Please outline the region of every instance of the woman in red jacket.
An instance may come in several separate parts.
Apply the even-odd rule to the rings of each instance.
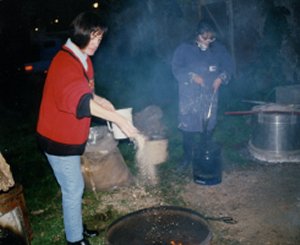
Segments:
[[[41,148],[45,153],[52,168],[55,176],[61,188],[64,222],[67,244],[76,244],[85,245],[90,243],[86,238],[96,235],[96,232],[88,230],[83,227],[81,208],[82,197],[84,188],[84,182],[80,167],[80,156],[84,151],[88,137],[90,124],[92,115],[113,122],[118,125],[125,134],[130,138],[135,138],[138,133],[137,129],[125,118],[116,113],[113,105],[107,100],[99,96],[94,93],[94,73],[92,63],[90,58],[96,51],[107,29],[101,22],[100,17],[94,13],[90,12],[85,12],[76,17],[72,23],[72,31],[70,37],[62,48],[54,58],[50,66],[45,83],[38,121],[37,130],[38,141]]]

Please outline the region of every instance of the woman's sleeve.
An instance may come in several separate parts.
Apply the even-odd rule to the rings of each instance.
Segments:
[[[91,93],[87,93],[82,96],[78,104],[77,109],[76,117],[79,119],[86,117],[91,117],[90,105],[90,101],[93,97],[93,95]]]
[[[172,70],[173,74],[177,81],[181,82],[185,82],[190,80],[190,78],[189,73],[192,71],[188,70],[186,60],[187,51],[184,45],[180,45],[175,51],[173,57],[171,65],[172,65]]]

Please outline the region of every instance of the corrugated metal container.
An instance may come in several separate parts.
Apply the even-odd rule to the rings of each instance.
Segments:
[[[288,107],[283,107],[271,105],[266,105],[262,106],[258,106],[253,110],[261,111],[252,115],[252,131],[249,146],[250,151],[254,157],[264,161],[273,162],[278,162],[299,161],[300,153],[300,113],[297,111],[293,111]]]

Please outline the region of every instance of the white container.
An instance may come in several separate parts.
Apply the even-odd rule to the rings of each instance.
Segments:
[[[112,132],[113,135],[115,139],[120,140],[120,139],[124,139],[128,138],[122,131],[115,123],[107,122],[108,128],[110,132]],[[117,113],[121,115],[127,119],[131,122],[132,122],[132,108],[126,108],[122,109],[116,110]]]

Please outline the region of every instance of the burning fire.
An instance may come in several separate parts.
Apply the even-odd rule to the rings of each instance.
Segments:
[[[170,240],[170,245],[183,245],[183,243],[181,242],[177,242],[172,240],[171,242]]]

